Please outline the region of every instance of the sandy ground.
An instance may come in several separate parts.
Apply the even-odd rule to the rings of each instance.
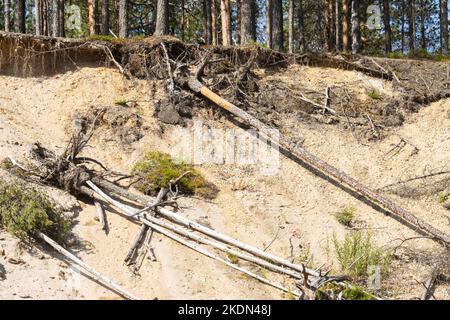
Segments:
[[[280,156],[276,161],[278,171],[271,175],[262,174],[259,165],[203,164],[199,168],[220,190],[217,198],[210,202],[198,199],[181,199],[182,213],[261,249],[271,243],[267,251],[298,262],[305,261],[316,267],[323,265],[337,270],[332,240],[335,235],[339,240],[350,231],[335,220],[334,213],[350,204],[358,210],[355,226],[371,233],[377,245],[390,249],[400,244],[401,239],[418,236],[415,232],[390,217],[384,215],[290,160]],[[110,129],[100,128],[86,152],[115,170],[129,171],[132,164],[146,151],[158,149],[180,157],[180,139],[193,136],[192,121],[185,127],[161,126],[153,116],[156,99],[163,95],[162,83],[124,80],[117,71],[101,68],[85,68],[51,78],[19,78],[0,76],[0,157],[11,155],[20,160],[30,144],[37,141],[59,152],[65,147],[69,136],[72,115],[75,110],[85,110],[91,106],[110,106],[123,98],[137,103],[136,111],[144,120],[144,138],[129,145],[122,144]],[[122,262],[139,227],[114,213],[107,213],[110,230],[108,236],[100,229],[93,205],[81,203],[81,211],[75,215],[76,225],[74,229],[77,239],[69,249],[86,262],[140,298],[157,299],[279,299],[288,297],[279,291],[263,285],[217,262],[193,252],[159,235],[153,241],[157,262],[144,261],[138,276],[131,272]],[[284,120],[286,133],[298,138],[307,149],[371,187],[376,189],[392,183],[432,172],[450,170],[450,99],[433,104],[408,117],[404,125],[379,142],[358,142],[350,132],[337,126],[304,123],[294,118]],[[116,295],[81,275],[63,262],[48,247],[26,248],[10,235],[0,230],[0,275],[3,268],[6,277],[0,280],[0,299],[117,299]],[[389,276],[382,279],[384,298],[411,299],[420,298],[423,288],[420,282],[426,280],[434,262],[440,258],[448,259],[441,248],[430,240],[417,239],[405,242],[397,252]],[[450,234],[450,212],[437,204],[437,190],[424,192],[423,184],[410,183],[381,191],[432,224]],[[368,78],[356,72],[342,71],[331,73],[321,68],[302,68],[301,81],[313,87],[324,81],[352,85],[374,86],[389,93],[391,84]],[[206,115],[200,117],[204,128],[222,130],[235,128],[222,117],[219,122]],[[450,299],[450,285],[440,284],[434,295],[440,299]],[[409,143],[394,156],[390,151],[402,138]],[[449,175],[441,175],[431,182],[432,187],[448,182]],[[279,275],[268,276],[293,288],[293,283]],[[65,201],[72,203],[76,200],[66,196]],[[420,151],[412,155],[413,145]],[[256,272],[265,275],[265,271],[252,268]],[[291,77],[285,81],[296,81]]]

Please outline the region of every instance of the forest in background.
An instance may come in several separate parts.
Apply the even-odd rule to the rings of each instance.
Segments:
[[[347,52],[398,57],[405,55],[424,57],[433,54],[448,55],[449,40],[448,27],[448,0],[442,0],[276,0],[125,0],[0,0],[0,30],[59,37],[96,37],[100,35],[123,38],[156,35],[171,35],[187,42],[218,45],[260,45],[281,51],[296,52]]]

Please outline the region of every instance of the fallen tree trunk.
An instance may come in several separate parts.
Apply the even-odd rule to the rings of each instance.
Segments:
[[[283,148],[296,158],[302,161],[336,181],[339,185],[350,188],[373,204],[383,208],[396,216],[408,224],[412,225],[428,235],[432,236],[436,240],[447,247],[450,247],[450,237],[446,234],[423,220],[417,217],[388,198],[382,196],[364,185],[353,178],[312,154],[302,147],[294,146],[281,134],[276,135],[278,139],[274,139],[270,133],[274,131],[262,122],[215,93],[201,83],[198,79],[206,62],[204,62],[199,67],[188,79],[185,83],[194,92],[200,94],[220,107],[234,115],[257,130],[266,140],[276,144]]]
[[[36,235],[47,243],[51,246],[57,251],[67,258],[73,263],[84,270],[87,271],[88,275],[109,289],[115,292],[121,296],[127,299],[132,300],[140,300],[124,290],[112,281],[101,274],[89,266],[81,260],[58,244],[53,240],[51,238],[40,232],[39,231]]]

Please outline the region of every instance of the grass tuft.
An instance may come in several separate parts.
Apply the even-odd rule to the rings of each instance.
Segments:
[[[382,95],[376,90],[373,90],[369,92],[368,95],[371,99],[376,100],[380,100],[382,99]]]
[[[338,222],[345,226],[350,227],[352,224],[356,211],[356,209],[352,206],[347,206],[335,214],[335,216]]]

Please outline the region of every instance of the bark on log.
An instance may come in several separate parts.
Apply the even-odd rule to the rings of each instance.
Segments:
[[[145,237],[147,230],[147,226],[143,224],[142,224],[137,235],[136,236],[130,249],[124,261],[125,262],[129,265],[133,263],[133,258],[139,246],[143,241]]]
[[[432,271],[429,278],[428,279],[425,284],[425,289],[421,297],[421,300],[428,300],[433,293],[438,275],[438,268],[435,266]]]
[[[54,248],[54,249],[67,258],[74,264],[83,269],[92,278],[111,290],[123,297],[130,300],[139,300],[138,298],[127,292],[120,287],[111,280],[104,276],[75,256],[58,244],[53,240],[51,238],[40,232],[36,235]]]
[[[106,233],[108,230],[108,226],[106,220],[105,212],[103,207],[100,202],[96,201],[94,203],[95,205],[99,220],[100,223],[102,227],[102,231],[103,229]]]
[[[391,200],[378,194],[353,178],[312,154],[302,147],[294,146],[280,133],[276,141],[272,138],[270,134],[273,130],[269,127],[249,114],[221,97],[202,84],[196,76],[192,76],[188,79],[187,84],[191,90],[202,95],[223,109],[238,117],[238,118],[257,130],[268,141],[275,143],[285,149],[293,156],[297,158],[336,181],[339,185],[350,188],[373,204],[383,208],[409,224],[419,229],[447,247],[450,247],[450,237],[446,234],[423,220],[417,217]]]

